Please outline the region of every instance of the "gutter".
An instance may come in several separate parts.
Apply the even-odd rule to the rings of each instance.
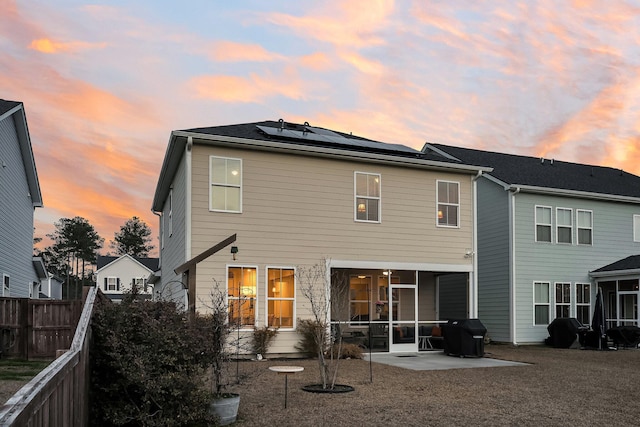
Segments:
[[[509,238],[510,276],[509,280],[510,318],[510,329],[511,341],[513,345],[518,345],[516,321],[517,316],[516,295],[516,261],[515,238],[515,232],[516,196],[521,191],[521,187],[510,187],[509,203],[510,207],[509,212]]]
[[[588,199],[621,202],[640,204],[640,198],[636,197],[598,193],[583,191],[562,189],[522,185],[512,185],[507,189],[510,191],[515,191],[514,195],[521,191],[531,193],[551,195],[583,198]]]

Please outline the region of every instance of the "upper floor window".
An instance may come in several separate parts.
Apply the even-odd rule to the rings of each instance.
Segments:
[[[534,325],[549,325],[550,300],[549,293],[550,284],[547,282],[534,282]]]
[[[634,215],[633,218],[633,228],[634,242],[640,242],[640,215]]]
[[[120,279],[116,277],[106,277],[104,280],[104,290],[107,291],[120,291]]]
[[[257,289],[257,269],[254,267],[248,267],[238,266],[236,267],[229,267],[227,276],[229,321],[230,324],[244,328],[252,328],[255,324],[256,303]]]
[[[295,315],[294,311],[295,307],[295,270],[291,268],[267,268],[267,314],[268,318],[267,323],[269,327],[284,328],[293,328]]]
[[[134,286],[135,285],[138,291],[143,292],[147,292],[147,279],[143,277],[138,277],[140,278],[135,278],[132,281]]]
[[[591,285],[583,283],[576,283],[576,318],[584,325],[590,325],[591,302]]]
[[[460,206],[459,199],[459,182],[437,181],[437,226],[458,227],[459,223],[459,210]]]
[[[572,244],[573,228],[572,213],[572,209],[566,208],[556,208],[556,235],[557,243],[561,243]]]
[[[592,245],[593,241],[593,212],[585,210],[576,210],[577,222],[577,243],[580,245]]]
[[[233,212],[240,213],[242,208],[242,160],[240,159],[210,156],[210,211]]]
[[[551,207],[543,206],[536,206],[535,211],[536,235],[536,242],[551,242],[552,218],[551,220],[552,212]]]
[[[10,295],[10,276],[5,274],[3,274],[3,281],[2,296],[7,297],[11,296]]]
[[[571,283],[555,283],[555,318],[565,318],[570,317],[571,299]]]
[[[376,222],[380,222],[381,188],[381,175],[368,173],[355,172],[354,178],[355,180],[355,217],[356,221]]]

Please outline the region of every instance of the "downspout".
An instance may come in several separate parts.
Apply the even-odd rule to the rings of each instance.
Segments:
[[[193,137],[189,136],[187,139],[187,143],[185,147],[185,223],[185,260],[188,260],[192,258],[192,249],[191,245],[192,241],[191,233],[192,227],[191,219],[192,205],[192,159]]]
[[[473,207],[472,214],[473,212],[472,233],[472,247],[471,251],[472,263],[472,270],[471,284],[472,292],[470,292],[470,318],[478,318],[478,253],[477,249],[478,243],[478,238],[477,234],[478,227],[477,182],[483,174],[483,170],[479,170],[476,175],[472,179],[472,201]]]
[[[510,268],[509,291],[510,309],[510,331],[511,341],[513,345],[518,345],[517,334],[517,329],[516,325],[517,321],[516,317],[517,313],[516,300],[516,261],[515,238],[515,224],[516,202],[515,196],[521,191],[520,187],[516,187],[515,189],[510,189],[509,206],[510,204],[509,215],[509,248],[510,258],[509,262]]]

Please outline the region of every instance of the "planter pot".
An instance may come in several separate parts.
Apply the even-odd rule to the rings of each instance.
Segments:
[[[219,419],[219,425],[228,425],[236,421],[240,400],[240,394],[229,393],[228,396],[213,400],[210,404],[210,413],[217,415]]]

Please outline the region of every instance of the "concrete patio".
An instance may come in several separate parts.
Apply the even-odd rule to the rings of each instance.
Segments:
[[[463,358],[445,355],[442,351],[426,351],[428,352],[410,353],[372,353],[371,358],[372,362],[385,364],[412,370],[422,371],[423,370],[440,370],[474,368],[501,367],[510,366],[526,366],[526,363],[508,361],[491,358],[489,353],[483,357],[467,357]],[[369,353],[364,353],[364,359],[369,361]]]

